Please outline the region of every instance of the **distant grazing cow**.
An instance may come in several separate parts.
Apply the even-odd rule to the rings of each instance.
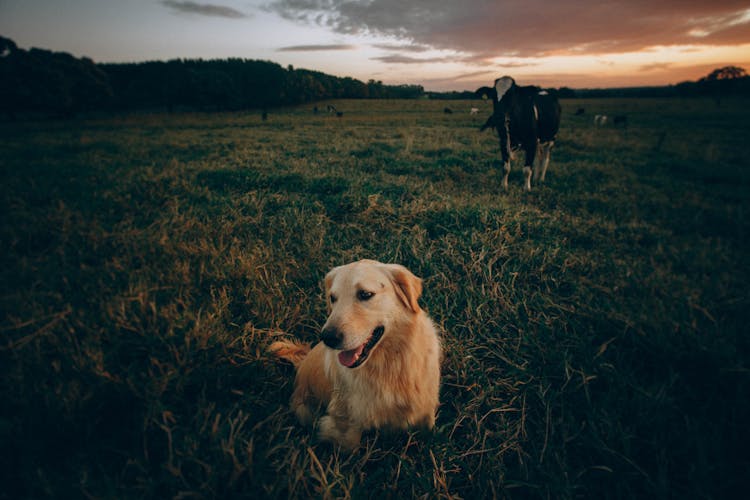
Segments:
[[[613,117],[613,123],[616,127],[617,126],[621,125],[626,128],[628,123],[628,120],[626,115],[617,115]]]
[[[594,124],[597,126],[601,127],[605,125],[606,125],[608,119],[607,115],[601,115],[597,114],[594,118]]]
[[[336,113],[337,111],[337,110],[334,106],[329,104],[328,106],[327,104],[327,112],[330,113]]]
[[[579,116],[584,114],[585,113],[585,109],[581,107],[580,107],[576,110],[575,115],[575,116]]]
[[[338,112],[337,110],[336,115],[339,118],[343,117],[343,112]]]
[[[445,115],[446,114],[452,114],[453,112],[451,108],[445,107],[443,111]]]
[[[494,87],[481,87],[475,93],[481,97],[486,96],[493,100],[493,113],[480,130],[481,131],[491,127],[497,129],[504,166],[503,188],[507,189],[510,166],[511,153],[514,148],[524,149],[525,156],[524,173],[526,191],[530,190],[532,173],[535,181],[544,182],[552,147],[559,128],[561,109],[557,98],[546,91],[534,86],[518,86],[511,77],[505,76],[496,80]],[[535,163],[537,158],[537,168],[532,167]]]
[[[473,107],[470,110],[470,115],[477,115],[479,111],[479,108]]]

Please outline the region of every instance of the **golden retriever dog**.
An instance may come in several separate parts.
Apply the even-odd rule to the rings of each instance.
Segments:
[[[276,341],[268,348],[279,357],[291,361],[297,368],[294,391],[289,404],[302,424],[311,425],[316,407],[326,406],[326,414],[318,422],[318,437],[350,450],[359,445],[363,431],[371,429],[406,429],[414,427],[433,428],[439,400],[440,366],[442,355],[441,346],[434,324],[417,303],[422,291],[422,281],[403,266],[368,260],[362,260],[334,268],[325,276],[325,291],[330,313],[322,329],[321,342],[314,347],[291,341]]]

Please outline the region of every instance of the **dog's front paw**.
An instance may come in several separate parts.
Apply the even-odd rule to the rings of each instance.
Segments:
[[[334,418],[328,415],[326,415],[319,420],[318,427],[318,436],[320,440],[336,442],[340,441],[341,435]]]
[[[350,451],[354,450],[359,446],[361,438],[361,430],[351,425],[342,426],[342,422],[338,421],[329,415],[320,418],[318,434],[320,440],[331,442],[338,445],[344,449]]]
[[[294,412],[298,420],[302,425],[306,426],[310,426],[313,421],[313,414],[308,405],[304,404],[300,404],[294,407]]]
[[[434,413],[428,414],[416,421],[413,427],[428,430],[428,431],[433,429],[435,425],[436,418]]]

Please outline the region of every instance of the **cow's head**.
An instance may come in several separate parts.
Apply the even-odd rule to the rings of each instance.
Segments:
[[[516,85],[514,79],[509,76],[503,76],[503,77],[496,79],[493,87],[481,87],[474,93],[479,97],[485,97],[492,100],[496,109],[504,107],[504,106],[514,93],[513,90]]]
[[[502,102],[505,97],[512,95],[512,90],[515,86],[515,83],[514,79],[508,76],[504,76],[497,79],[496,78],[494,88],[496,93],[496,97],[495,97],[498,102]]]

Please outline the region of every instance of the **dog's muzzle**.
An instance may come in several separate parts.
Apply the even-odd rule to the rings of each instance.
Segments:
[[[343,334],[339,330],[334,327],[330,327],[323,330],[321,335],[321,339],[328,348],[335,349],[341,349],[341,345],[343,338]]]
[[[348,350],[341,350],[343,335],[336,328],[327,328],[322,333],[322,339],[325,345],[332,349],[339,350],[338,358],[341,365],[350,368],[355,368],[361,365],[368,357],[373,347],[377,344],[384,334],[384,326],[378,326],[373,331],[366,342],[354,349]]]

